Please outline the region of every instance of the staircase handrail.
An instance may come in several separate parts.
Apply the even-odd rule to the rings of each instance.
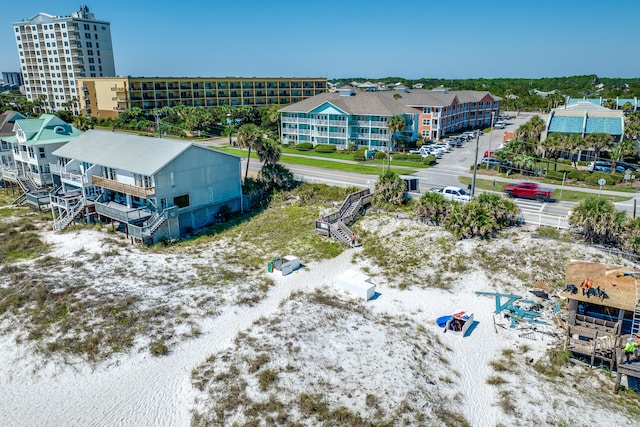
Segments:
[[[315,229],[319,230],[323,228],[321,224],[326,223],[332,224],[337,221],[343,218],[344,214],[351,206],[354,200],[361,201],[363,206],[364,205],[370,202],[372,197],[372,194],[368,188],[363,190],[353,193],[346,197],[339,210],[325,216],[321,219],[315,221]]]

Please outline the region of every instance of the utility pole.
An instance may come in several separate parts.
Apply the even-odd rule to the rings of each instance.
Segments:
[[[491,157],[491,149],[492,135],[494,123],[494,119],[495,111],[491,111],[491,130],[489,136],[490,134],[489,147],[487,152],[489,157],[490,155]],[[487,159],[487,169],[489,169],[490,165],[489,166],[489,162]],[[498,169],[499,171],[499,166]]]
[[[475,157],[473,174],[472,185],[471,193],[470,197],[473,198],[475,194],[476,182],[476,177],[478,162],[479,140],[480,132],[481,131],[477,130],[476,144],[475,151]]]

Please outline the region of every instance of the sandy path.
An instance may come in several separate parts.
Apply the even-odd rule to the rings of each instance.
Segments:
[[[488,290],[479,288],[453,291],[444,297],[441,289],[418,289],[404,290],[376,288],[382,295],[370,303],[382,312],[395,313],[400,312],[409,313],[412,318],[420,322],[429,330],[438,335],[441,342],[453,350],[449,359],[449,367],[442,365],[440,376],[448,376],[457,384],[462,384],[464,404],[455,409],[459,410],[472,425],[494,425],[505,417],[496,405],[496,390],[486,383],[486,378],[494,373],[488,363],[495,358],[497,348],[508,347],[512,344],[506,338],[498,339],[493,327],[493,312],[495,305],[493,297],[475,296],[475,290]],[[462,338],[459,334],[445,332],[434,323],[438,317],[456,312],[474,310],[474,320],[479,323],[467,337]],[[472,283],[487,283],[484,275],[476,273],[479,277],[472,279]],[[454,374],[454,370],[459,373],[459,377]]]
[[[24,355],[7,336],[0,339],[0,360],[16,362],[0,363],[0,425],[23,426],[71,426],[75,425],[92,426],[134,425],[139,426],[190,426],[189,409],[194,395],[190,380],[191,370],[202,362],[211,354],[230,345],[238,332],[250,327],[253,322],[262,316],[267,316],[278,308],[278,304],[296,289],[311,289],[331,282],[336,275],[350,267],[352,252],[346,251],[340,256],[284,277],[274,272],[275,285],[269,292],[267,298],[253,307],[237,306],[227,308],[218,317],[201,323],[202,336],[180,344],[167,357],[154,358],[147,352],[121,357],[117,366],[100,366],[94,371],[84,368],[80,372],[69,369],[56,373],[52,366],[35,375],[30,373],[33,361],[28,355]],[[25,402],[34,402],[35,407]]]

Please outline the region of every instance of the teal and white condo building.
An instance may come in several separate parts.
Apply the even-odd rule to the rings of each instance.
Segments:
[[[390,135],[387,128],[389,118],[398,115],[404,117],[407,124],[401,136],[404,140],[417,140],[417,124],[419,111],[401,104],[391,97],[382,96],[378,93],[356,92],[353,88],[347,87],[333,93],[324,93],[283,108],[279,110],[281,115],[281,140],[286,143],[332,144],[344,149],[352,144],[360,147],[381,148],[386,150],[390,140]]]

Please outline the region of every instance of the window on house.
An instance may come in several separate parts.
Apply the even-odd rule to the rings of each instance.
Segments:
[[[39,157],[42,159],[46,158],[46,155],[44,147],[39,147]]]
[[[103,167],[103,177],[107,179],[114,180],[116,180],[116,173],[115,169],[107,167]]]
[[[183,195],[174,197],[174,204],[180,208],[184,208],[190,206],[189,195],[187,194]]]
[[[134,174],[135,185],[141,187],[147,187],[145,188],[153,187],[152,180],[150,176],[143,175],[139,174]]]

